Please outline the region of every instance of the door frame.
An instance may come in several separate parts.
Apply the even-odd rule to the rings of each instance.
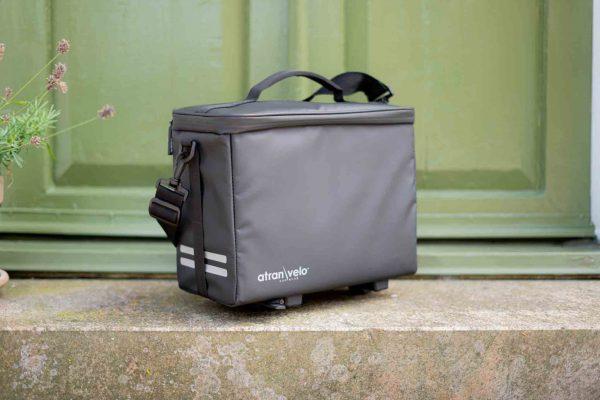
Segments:
[[[594,0],[593,7],[593,30],[592,71],[592,85],[591,142],[591,191],[591,216],[595,229],[596,241],[600,236],[600,0]]]

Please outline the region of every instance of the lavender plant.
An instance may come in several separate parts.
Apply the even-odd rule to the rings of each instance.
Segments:
[[[28,87],[61,56],[69,52],[70,44],[68,40],[62,39],[57,44],[55,56],[15,92],[10,87],[6,87],[0,100],[0,175],[10,171],[12,164],[22,167],[23,161],[21,155],[22,151],[28,148],[45,146],[53,158],[53,154],[48,140],[52,137],[82,127],[99,119],[105,119],[112,118],[115,114],[114,106],[108,105],[102,106],[95,116],[59,131],[52,132],[61,113],[46,98],[50,92],[55,91],[65,95],[68,91],[68,85],[64,80],[67,69],[67,65],[61,62],[55,64],[51,74],[46,78],[43,90],[34,99],[22,99],[18,97]],[[4,59],[7,49],[5,43],[0,43],[0,62]]]

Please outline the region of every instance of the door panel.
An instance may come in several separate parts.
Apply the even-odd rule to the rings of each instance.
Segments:
[[[396,83],[398,101],[409,101],[418,109],[419,133],[416,144],[423,150],[418,160],[420,190],[497,190],[506,191],[541,189],[541,139],[543,135],[540,117],[544,109],[544,49],[542,45],[545,27],[542,8],[538,2],[514,0],[498,2],[396,2],[392,4],[374,3],[370,11],[380,26],[405,26],[411,39],[407,40],[401,35],[389,37],[389,29],[372,28],[367,46],[372,50],[369,60],[386,60],[386,62],[367,66]]]
[[[420,238],[494,237],[572,237],[592,235],[589,213],[589,135],[591,77],[591,1],[494,0],[308,1],[174,1],[108,0],[101,2],[69,0],[21,1],[0,0],[0,36],[13,51],[0,66],[0,85],[21,82],[51,53],[57,39],[68,36],[74,49],[67,55],[69,94],[54,97],[63,114],[59,128],[90,117],[104,103],[116,104],[118,116],[55,139],[56,161],[39,151],[27,155],[26,168],[14,170],[14,181],[0,214],[1,229],[6,232],[47,233],[125,236],[162,236],[158,227],[145,211],[157,176],[168,176],[171,162],[166,154],[166,131],[171,109],[181,106],[235,100],[244,96],[249,86],[276,70],[289,68],[308,69],[330,76],[345,70],[364,70],[385,81],[396,91],[392,103],[416,106],[417,182]],[[316,87],[296,78],[268,90],[264,98],[301,98]]]
[[[417,1],[349,3],[350,14],[366,15],[378,23],[358,28],[364,30],[350,46],[357,46],[351,53],[357,55],[350,63],[350,69],[366,69],[393,82],[397,92],[395,103],[415,105],[417,111],[416,136],[419,200],[419,237],[533,237],[589,235],[589,138],[591,2],[535,1]],[[396,26],[401,34],[391,35],[391,26]],[[367,49],[369,56],[366,60],[360,56]]]

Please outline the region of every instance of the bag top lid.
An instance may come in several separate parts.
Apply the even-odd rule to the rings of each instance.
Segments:
[[[380,102],[359,103],[343,101],[343,94],[352,94],[343,90],[335,83],[319,75],[303,71],[283,71],[267,78],[252,88],[245,100],[237,102],[195,106],[173,110],[173,129],[222,134],[237,133],[289,126],[353,124],[412,124],[414,120],[414,109],[409,107],[400,107]],[[271,101],[258,101],[261,92],[275,83],[290,76],[303,76],[322,84],[323,88],[315,94],[332,92],[336,103],[316,103],[308,101],[291,101],[287,100]],[[362,91],[360,87],[352,92]]]

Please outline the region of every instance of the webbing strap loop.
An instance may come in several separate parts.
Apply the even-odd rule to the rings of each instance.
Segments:
[[[188,164],[196,155],[196,142],[192,142],[189,151],[185,151],[181,148],[175,162],[173,178],[167,179],[159,179],[156,184],[156,192],[155,197],[151,199],[149,206],[149,215],[156,219],[166,233],[168,238],[176,245],[178,229],[180,224],[183,205],[187,199],[189,191],[181,185],[181,176],[185,168]]]
[[[178,246],[183,207],[190,193],[181,183],[181,177],[186,167],[189,172],[190,190],[193,190],[190,197],[191,204],[186,209],[185,225],[191,227],[194,252],[194,264],[196,280],[196,293],[203,295],[207,295],[207,284],[205,272],[202,193],[202,181],[199,166],[200,162],[199,158],[200,152],[196,150],[197,142],[192,142],[188,152],[181,148],[175,161],[173,178],[167,179],[160,179],[156,185],[156,193],[149,206],[149,215],[156,219],[174,245]]]
[[[388,103],[393,94],[390,88],[382,82],[367,74],[360,72],[345,72],[334,77],[330,80],[342,88],[344,96],[348,96],[360,91],[365,94],[369,102]],[[327,94],[331,92],[325,87],[322,87],[304,100],[305,101],[310,101],[318,95]]]

